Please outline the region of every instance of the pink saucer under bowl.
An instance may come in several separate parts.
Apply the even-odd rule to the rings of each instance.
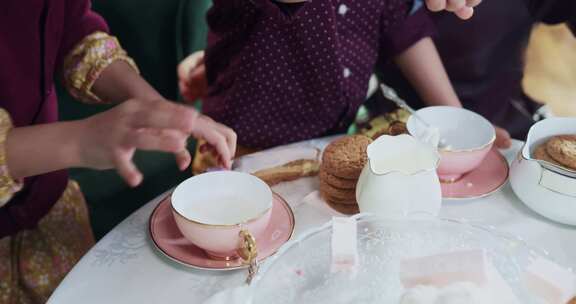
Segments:
[[[157,249],[163,254],[172,260],[183,265],[197,269],[208,270],[232,270],[245,268],[249,267],[239,259],[227,261],[210,259],[203,250],[194,245],[183,236],[177,226],[171,211],[170,205],[170,195],[161,201],[151,215],[149,223],[149,232],[152,240]],[[273,195],[273,204],[271,218],[268,226],[263,234],[262,238],[256,239],[259,260],[263,260],[272,255],[285,243],[290,239],[293,233],[295,225],[294,215],[290,207],[286,201],[275,192]]]
[[[443,182],[441,184],[443,198],[449,200],[474,199],[485,197],[497,191],[505,184],[508,179],[509,173],[509,166],[507,161],[501,153],[494,147],[477,168],[466,174],[456,181],[451,183]]]

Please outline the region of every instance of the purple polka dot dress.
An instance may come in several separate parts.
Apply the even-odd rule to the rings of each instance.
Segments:
[[[281,4],[268,0],[214,0],[214,5],[207,16],[210,29],[206,54],[206,64],[210,95],[204,100],[203,109],[205,114],[231,127],[237,132],[240,146],[261,149],[345,131],[353,120],[358,109],[365,99],[369,80],[377,60],[389,58],[403,51],[417,41],[432,34],[432,26],[424,8],[410,16],[411,0],[313,0],[298,4]]]

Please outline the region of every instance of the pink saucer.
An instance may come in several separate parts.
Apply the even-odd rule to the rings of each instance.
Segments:
[[[183,237],[176,224],[172,215],[170,205],[170,195],[163,199],[158,205],[151,215],[149,223],[149,227],[151,238],[158,250],[169,258],[183,265],[199,269],[210,270],[232,270],[236,269],[247,268],[247,265],[243,264],[241,260],[223,261],[215,260],[208,258],[204,251],[199,248]],[[264,239],[257,239],[258,253],[259,260],[262,260],[272,255],[285,243],[291,238],[295,225],[294,216],[290,207],[284,199],[275,193],[273,194],[273,207],[270,222],[266,230]]]
[[[451,183],[441,183],[443,198],[448,200],[453,199],[474,199],[487,196],[499,190],[507,181],[509,174],[509,168],[508,163],[502,154],[495,148],[488,153],[486,157],[478,167],[465,175],[455,182]]]

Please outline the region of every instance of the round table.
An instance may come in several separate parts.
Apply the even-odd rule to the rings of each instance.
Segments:
[[[246,274],[245,270],[225,272],[196,270],[182,266],[166,258],[156,250],[148,234],[148,219],[154,208],[168,193],[164,193],[135,212],[99,241],[81,260],[68,275],[53,294],[48,303],[193,303],[199,303],[218,291],[243,284]],[[500,190],[487,197],[475,200],[459,201],[444,201],[440,217],[464,220],[477,224],[491,226],[525,240],[532,246],[544,249],[559,261],[570,267],[576,267],[576,228],[551,222],[528,209],[514,194],[508,184]],[[274,190],[285,198],[294,210],[296,225],[294,237],[298,237],[303,231],[329,221],[332,216],[327,207],[304,203],[303,198],[318,188],[317,178],[305,178],[294,182],[286,183],[275,186]],[[315,147],[322,149],[330,139],[324,138],[293,144],[287,147],[295,149]],[[268,158],[277,157],[272,151],[264,151],[245,159],[244,166],[247,162],[265,163]],[[512,148],[502,152],[509,161],[514,158],[522,146],[521,142],[515,141]]]

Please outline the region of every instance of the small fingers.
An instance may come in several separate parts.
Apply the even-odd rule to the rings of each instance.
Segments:
[[[237,144],[237,134],[230,128],[222,124],[214,122],[213,124],[214,124],[217,129],[224,137],[228,146],[228,148],[231,153],[231,158],[234,158],[235,152],[236,154]]]
[[[230,151],[225,137],[220,133],[217,130],[211,129],[205,132],[204,139],[211,146],[215,149],[221,160],[223,166],[227,169],[231,168],[233,152]]]
[[[187,80],[179,79],[179,88],[181,95],[185,97],[186,101],[193,102],[198,99],[206,97],[208,90],[208,86],[206,76],[206,68],[203,64],[198,67],[192,70],[189,75]]]
[[[193,70],[204,62],[204,51],[199,51],[190,55],[181,62],[178,66],[177,71],[180,82],[181,81],[188,83],[190,75]]]
[[[180,131],[172,130],[141,129],[134,131],[127,136],[123,145],[128,148],[143,150],[168,152],[175,154],[177,163],[180,170],[185,170],[190,164],[191,160],[191,156],[186,147],[188,136]]]
[[[464,19],[468,19],[472,17],[474,13],[474,7],[480,4],[482,0],[426,0],[426,4],[428,8],[432,11],[436,12],[444,10],[450,11],[455,13],[459,18]]]
[[[447,0],[446,10],[453,12],[456,12],[466,7],[466,0]]]
[[[469,7],[465,7],[461,9],[456,11],[455,13],[460,19],[465,20],[469,19],[473,16],[474,12],[474,9]]]
[[[187,139],[187,135],[177,130],[164,130],[140,129],[127,134],[124,144],[128,147],[143,150],[168,152],[175,153],[186,149]]]
[[[212,146],[210,144],[206,143],[199,147],[199,152],[201,153],[205,153],[209,152],[212,153],[216,153],[216,152]]]
[[[214,148],[221,159],[224,165],[228,170],[231,166],[233,157],[234,157],[237,147],[237,135],[233,130],[222,124],[216,122],[206,116],[201,116],[197,121],[193,134],[198,137],[206,140],[208,144]],[[203,150],[203,147],[199,148]]]
[[[142,181],[143,177],[140,171],[136,167],[132,161],[130,154],[126,153],[127,154],[121,154],[116,156],[114,160],[114,165],[118,173],[131,187],[135,187],[139,185]]]
[[[482,1],[483,0],[466,0],[466,6],[473,8],[474,7],[479,5]]]
[[[197,111],[190,107],[163,100],[157,100],[140,104],[137,110],[130,114],[130,126],[137,129],[143,128],[148,129],[175,129],[187,133],[193,132],[192,131],[195,121],[199,115]]]
[[[186,149],[179,152],[175,153],[175,156],[177,164],[178,164],[178,168],[182,171],[186,170],[190,165],[192,160],[192,158],[188,150],[187,151]]]
[[[201,88],[206,84],[206,67],[203,63],[192,70],[190,72],[189,78],[187,83],[192,86],[193,86]]]
[[[436,12],[446,9],[446,0],[426,0],[426,4],[429,10]]]

